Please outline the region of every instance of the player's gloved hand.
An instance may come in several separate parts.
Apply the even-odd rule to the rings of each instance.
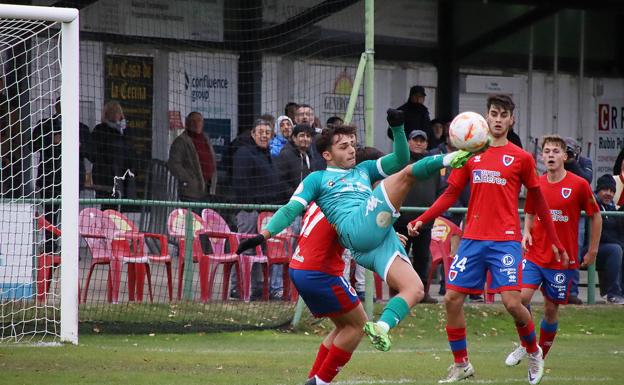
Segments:
[[[444,155],[443,161],[443,165],[446,167],[459,168],[463,167],[474,154],[470,152],[463,150],[458,150]]]
[[[251,238],[247,238],[241,241],[236,251],[236,254],[241,254],[245,251],[254,248],[259,245],[263,243],[265,239],[264,235],[260,234],[257,235]]]
[[[401,110],[393,109],[391,108],[387,110],[387,121],[390,127],[396,127],[404,125],[405,120],[404,116],[404,112]]]

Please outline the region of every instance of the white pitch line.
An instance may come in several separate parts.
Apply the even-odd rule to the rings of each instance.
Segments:
[[[429,384],[433,381],[422,379],[413,379],[402,378],[394,380],[368,380],[362,379],[339,381],[334,382],[335,385],[360,385],[393,384]],[[600,383],[613,380],[613,378],[607,377],[557,377],[548,375],[544,375],[546,379],[554,381],[579,383],[586,382]],[[504,379],[496,379],[489,380],[471,379],[463,380],[462,383],[484,384],[523,383],[527,382],[526,378],[508,378]]]

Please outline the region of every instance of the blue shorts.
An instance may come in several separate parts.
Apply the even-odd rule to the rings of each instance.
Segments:
[[[491,284],[488,290],[496,293],[514,290],[520,291],[522,254],[520,241],[493,241],[462,239],[457,252],[450,266],[446,284],[447,288],[460,292],[470,294],[479,294],[483,292],[487,270],[492,276]]]
[[[349,312],[360,304],[356,292],[343,277],[330,275],[316,270],[302,270],[290,268],[289,273],[291,280],[297,289],[299,294],[315,317],[334,317]]]
[[[340,240],[342,245],[354,251],[365,252],[369,252],[379,247],[387,236],[390,231],[394,232],[393,225],[400,215],[398,211],[394,208],[387,197],[383,181],[372,191],[371,196],[353,211],[342,223],[338,230]]]
[[[567,304],[569,296],[574,269],[570,269],[560,270],[544,268],[531,261],[525,259],[523,262],[522,277],[522,287],[536,289],[541,287],[541,291],[546,298],[552,302],[558,304]]]

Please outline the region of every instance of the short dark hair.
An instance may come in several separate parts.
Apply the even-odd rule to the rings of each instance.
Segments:
[[[261,118],[254,120],[253,125],[251,129],[251,132],[254,132],[257,126],[265,125],[267,126],[271,129],[273,129],[269,121],[268,121],[264,119]]]
[[[326,124],[327,126],[331,125],[340,124],[344,124],[344,120],[341,117],[337,116],[332,116],[327,119]]]
[[[514,109],[515,109],[515,105],[512,99],[508,95],[502,94],[494,94],[488,96],[486,106],[488,111],[493,105],[513,113]]]
[[[563,150],[566,151],[567,146],[566,142],[561,136],[557,135],[544,135],[542,138],[541,150],[543,150],[545,145],[548,143],[552,143],[558,146]]]
[[[316,140],[316,146],[319,153],[321,154],[325,151],[328,151],[331,147],[333,143],[333,137],[341,135],[356,135],[357,128],[352,125],[332,125],[322,130],[322,131]]]
[[[284,111],[284,115],[286,115],[288,116],[289,109],[293,108],[296,110],[299,106],[297,103],[293,102],[288,102],[285,106]]]
[[[302,108],[309,108],[313,110],[314,110],[314,108],[308,104],[298,104],[297,109]]]

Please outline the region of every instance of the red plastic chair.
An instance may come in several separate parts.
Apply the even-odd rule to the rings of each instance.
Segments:
[[[107,215],[97,208],[86,208],[80,212],[79,221],[79,229],[80,235],[86,242],[92,256],[91,266],[88,273],[82,298],[83,302],[87,302],[88,291],[92,275],[96,265],[109,265],[107,284],[107,302],[112,303],[118,303],[121,274],[123,263],[146,263],[150,260],[145,256],[137,255],[135,251],[139,249],[142,237],[134,237],[130,235],[125,235],[117,230],[117,228]],[[134,302],[134,291],[129,291],[129,300]]]
[[[294,248],[294,241],[299,237],[293,232],[291,227],[287,227],[283,231],[269,239],[266,243],[265,254],[267,258],[267,271],[270,273],[272,265],[282,264],[283,288],[283,295],[282,299],[286,300],[291,299],[291,293],[293,292],[289,274],[289,264]],[[258,233],[264,228],[274,214],[273,212],[261,212],[258,217],[257,224]],[[265,278],[265,285],[268,291],[269,280]]]
[[[230,250],[231,252],[237,248],[241,239],[252,237],[254,234],[238,233],[232,232],[227,223],[219,213],[211,209],[204,209],[202,212],[202,219],[206,226],[207,233],[210,238],[214,254],[225,254],[225,239],[214,238],[214,234],[223,237],[235,237],[237,241],[230,240]],[[267,262],[267,257],[262,254],[261,246],[257,246],[255,250],[257,254],[253,255],[244,254],[237,255],[240,268],[238,272],[238,278],[239,292],[245,302],[249,302],[251,295],[251,274],[253,263],[264,263],[263,270],[264,283],[263,288],[263,298],[268,301],[269,295],[269,288],[268,283],[269,271],[266,266]],[[224,266],[223,289],[225,294],[227,287],[229,291],[229,279],[231,267]],[[211,277],[214,281],[214,273]]]
[[[451,254],[451,239],[454,237],[461,237],[462,231],[458,226],[451,221],[443,217],[439,217],[435,219],[431,232],[430,252],[431,256],[431,266],[425,292],[428,292],[429,288],[435,269],[441,264],[443,264],[445,277],[447,277],[450,264],[453,258]]]
[[[37,269],[36,273],[37,293],[36,298],[39,303],[47,301],[47,295],[49,291],[52,277],[53,269],[61,265],[61,255],[57,253],[48,253],[42,252],[37,255]],[[40,231],[46,231],[60,237],[62,232],[57,227],[52,225],[42,216],[38,216],[37,221],[37,229]]]
[[[103,211],[115,225],[119,236],[121,233],[125,237],[134,238],[138,238],[138,246],[134,253],[135,257],[147,256],[149,263],[128,263],[128,287],[129,293],[133,293],[138,302],[142,302],[143,296],[144,279],[147,276],[150,299],[153,303],[153,293],[152,288],[150,263],[160,263],[165,265],[167,277],[167,285],[169,301],[173,301],[172,263],[172,259],[168,252],[168,244],[166,236],[160,234],[140,232],[137,226],[123,214],[113,210],[110,209]],[[145,243],[145,238],[150,238],[155,239],[159,242],[160,250],[160,254],[150,254],[147,250]]]
[[[241,269],[238,255],[234,253],[225,253],[225,242],[229,242],[231,250],[238,247],[238,239],[235,234],[228,231],[212,231],[197,214],[193,213],[193,231],[194,235],[192,247],[192,263],[198,263],[199,267],[200,291],[200,299],[204,303],[211,299],[213,286],[217,268],[222,265],[228,276],[233,266],[240,277]],[[185,222],[187,209],[175,209],[170,214],[167,222],[169,234],[178,239],[179,244],[178,289],[178,300],[181,299],[184,276],[185,250],[186,245],[185,234]],[[213,253],[207,255],[203,252],[199,235],[206,234],[211,241]],[[222,299],[227,300],[229,293],[229,281],[224,275],[222,290]],[[239,292],[243,292],[241,283],[239,279]]]

